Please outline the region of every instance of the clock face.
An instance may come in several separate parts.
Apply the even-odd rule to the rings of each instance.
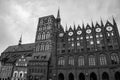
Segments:
[[[86,32],[86,33],[90,34],[88,33],[91,33],[91,29],[87,29]]]
[[[65,34],[61,33],[60,32],[59,37],[63,37],[63,35]]]
[[[80,31],[77,31],[78,36],[79,35],[83,32],[79,30]]]
[[[71,36],[73,35],[73,32],[69,32],[68,35]]]
[[[101,32],[101,28],[96,28],[96,32]]]
[[[107,27],[106,28],[107,31],[112,31],[114,29],[110,26],[109,26]]]

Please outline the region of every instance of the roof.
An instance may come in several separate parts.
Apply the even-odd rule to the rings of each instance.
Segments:
[[[28,57],[32,56],[33,51],[35,44],[36,43],[31,43],[29,44],[23,44],[19,45],[9,46],[1,55],[1,59],[0,60],[7,62],[14,62],[23,55],[27,57],[30,56]]]
[[[24,44],[18,45],[10,46],[3,52],[10,52],[23,51],[33,50],[33,49],[35,45],[35,43],[31,43],[29,44]]]

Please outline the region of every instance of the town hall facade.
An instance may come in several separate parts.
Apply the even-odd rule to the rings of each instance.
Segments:
[[[60,11],[58,10],[57,18],[56,18],[52,15],[41,17],[40,17],[38,22],[36,34],[35,43],[27,44],[21,44],[21,38],[18,45],[10,46],[1,54],[1,58],[0,59],[1,63],[0,76],[0,80],[120,80],[120,38],[117,26],[114,17],[112,22],[111,22],[107,20],[105,25],[101,19],[100,24],[98,22],[85,25],[84,24],[80,25],[74,25],[69,27],[69,30],[68,28],[64,29],[61,23]]]

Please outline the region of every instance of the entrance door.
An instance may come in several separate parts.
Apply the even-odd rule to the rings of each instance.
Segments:
[[[109,76],[108,73],[104,72],[102,75],[102,80],[109,80]]]
[[[93,71],[90,75],[90,80],[97,80],[97,77],[95,73]]]
[[[69,80],[74,80],[74,76],[71,72],[69,75]]]
[[[61,72],[58,76],[58,80],[64,80],[64,76]]]
[[[115,80],[120,80],[120,72],[116,72],[115,75]]]
[[[85,80],[85,75],[82,73],[80,73],[79,76],[79,80]]]

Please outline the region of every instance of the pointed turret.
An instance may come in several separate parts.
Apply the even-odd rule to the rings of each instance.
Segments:
[[[73,23],[74,25],[74,30],[76,30],[75,23]]]
[[[17,45],[21,45],[22,41],[22,34],[19,41],[19,44]]]
[[[91,22],[93,29],[94,27],[93,21],[92,20],[92,24]]]
[[[57,18],[57,22],[61,22],[60,13],[60,9],[58,9]]]
[[[101,20],[101,26],[104,26],[102,19]]]
[[[85,29],[84,22],[82,22],[82,29]]]
[[[67,23],[66,26],[65,31],[67,31]]]
[[[58,8],[57,18],[60,18],[60,10]]]
[[[116,25],[116,21],[115,21],[114,17],[112,17],[113,19],[113,25]]]

